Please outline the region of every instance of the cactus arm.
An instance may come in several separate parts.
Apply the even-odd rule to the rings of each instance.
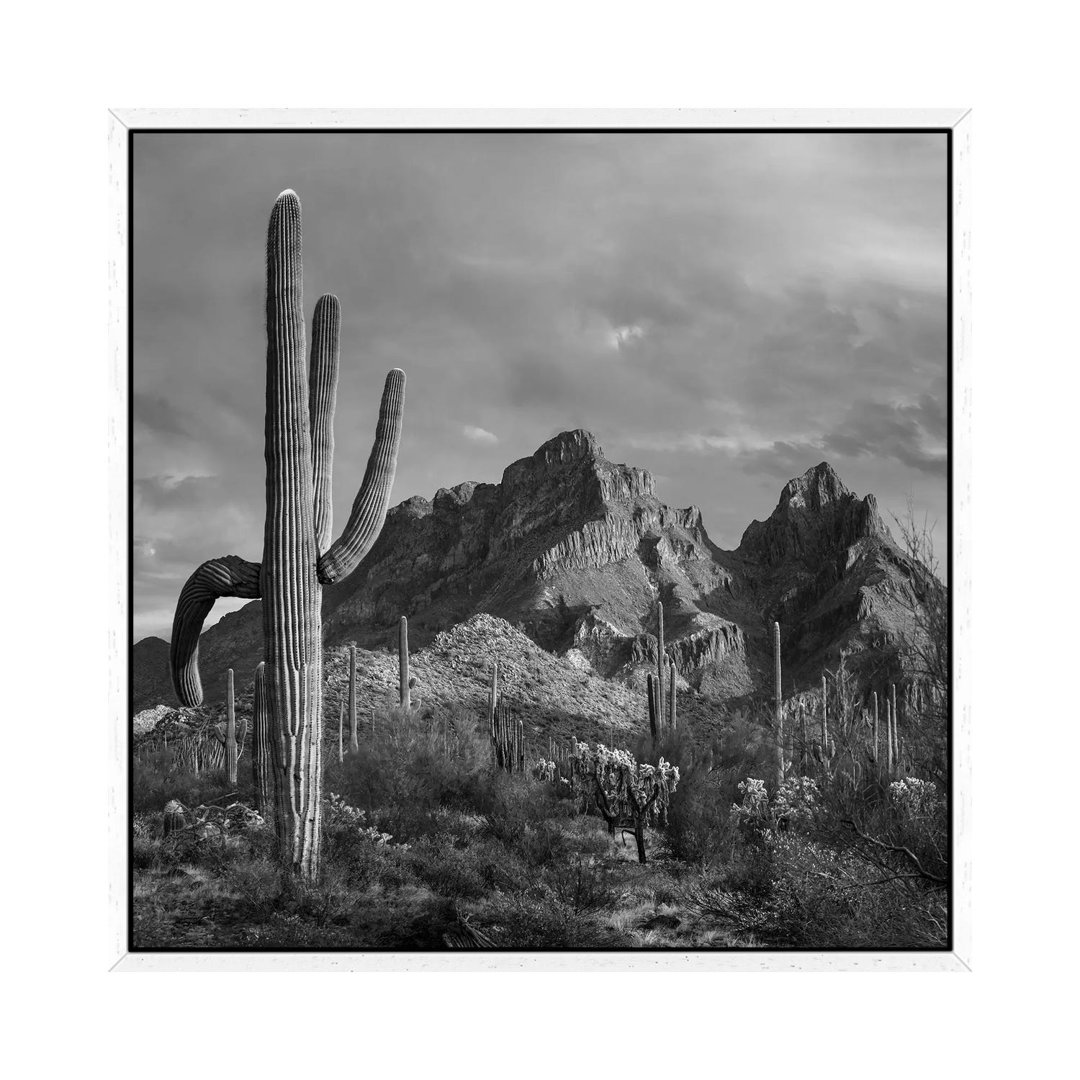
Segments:
[[[318,560],[318,576],[321,584],[332,584],[343,579],[354,571],[376,540],[385,520],[395,473],[402,426],[405,373],[395,368],[386,377],[375,438],[362,484],[354,502],[349,519],[342,534]]]
[[[326,551],[332,540],[332,473],[334,448],[333,421],[336,402],[340,349],[340,304],[336,296],[328,294],[319,298],[314,311],[309,382],[309,400],[312,464],[314,523],[317,548],[320,553]]]
[[[175,693],[182,704],[190,707],[202,704],[203,694],[198,666],[198,644],[203,624],[217,598],[229,596],[252,599],[260,599],[260,564],[247,561],[237,556],[224,556],[206,561],[194,571],[181,590],[174,617],[170,648],[170,665]]]

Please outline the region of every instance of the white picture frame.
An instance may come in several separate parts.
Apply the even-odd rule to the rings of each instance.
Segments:
[[[970,192],[971,114],[965,109],[901,110],[588,110],[327,110],[251,109],[176,110],[116,108],[109,115],[110,256],[109,261],[110,393],[110,601],[107,617],[110,640],[109,697],[110,708],[109,761],[110,940],[114,971],[279,971],[314,970],[385,971],[590,970],[770,971],[793,970],[970,971],[972,906],[970,610],[971,600],[970,545],[971,227]],[[521,952],[449,951],[444,953],[300,952],[139,952],[128,949],[129,885],[128,745],[130,729],[128,690],[130,601],[129,580],[129,251],[130,135],[141,129],[285,129],[506,128],[543,130],[553,128],[857,129],[947,129],[950,141],[951,436],[950,585],[952,604],[952,949],[938,952],[725,951],[693,952]]]

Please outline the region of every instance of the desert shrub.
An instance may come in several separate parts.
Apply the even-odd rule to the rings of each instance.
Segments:
[[[219,801],[233,793],[238,800],[250,802],[251,792],[250,769],[240,768],[237,785],[229,785],[224,771],[204,772],[197,774],[179,767],[171,750],[158,750],[141,754],[134,762],[132,792],[135,813],[160,812],[169,800],[177,799],[189,808]]]
[[[443,717],[395,710],[376,727],[376,735],[363,743],[360,753],[347,755],[343,763],[331,761],[326,768],[325,787],[340,794],[348,803],[370,813],[372,823],[404,842],[437,829],[436,814],[441,807],[483,810],[491,804],[494,775],[488,745],[475,730],[475,725],[456,719],[457,733],[447,746]]]
[[[576,910],[573,904],[561,899],[548,883],[542,882],[527,891],[513,895],[498,894],[488,902],[483,911],[485,930],[500,947],[520,949],[537,948],[615,948],[629,943],[628,936],[600,922],[595,911]]]

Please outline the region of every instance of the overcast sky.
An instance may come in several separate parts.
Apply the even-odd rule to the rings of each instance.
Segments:
[[[504,467],[562,429],[592,430],[610,459],[650,468],[665,503],[699,506],[713,541],[734,548],[749,521],[769,515],[786,480],[827,459],[858,495],[874,492],[885,512],[904,513],[907,495],[936,524],[937,551],[944,559],[946,522],[947,210],[945,135],[899,134],[136,134],[134,145],[134,508],[135,638],[169,635],[173,606],[184,579],[204,558],[227,553],[260,560],[264,507],[264,246],[268,214],[279,191],[292,186],[303,206],[305,305],[308,318],[320,293],[335,292],[342,304],[342,358],[335,432],[335,525],[343,525],[367,460],[384,372],[398,365],[407,371],[405,425],[392,503],[467,480],[498,481]],[[245,601],[218,601],[210,622]]]

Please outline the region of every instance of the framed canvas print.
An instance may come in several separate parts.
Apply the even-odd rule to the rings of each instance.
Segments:
[[[115,524],[113,869],[116,955],[119,970],[317,968],[964,969],[968,953],[967,734],[962,681],[966,464],[962,396],[967,347],[966,127],[962,112],[571,111],[537,112],[117,112],[112,118]]]

